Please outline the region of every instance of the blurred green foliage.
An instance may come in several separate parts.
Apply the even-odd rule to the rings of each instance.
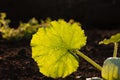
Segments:
[[[48,18],[45,20],[41,20],[39,24],[39,21],[35,18],[30,19],[27,23],[20,22],[20,25],[15,29],[16,28],[11,28],[9,25],[10,22],[12,22],[8,19],[6,19],[6,13],[0,13],[0,32],[2,36],[3,39],[10,40],[18,40],[16,41],[23,39],[31,39],[33,33],[34,34],[36,31],[37,33],[38,28],[43,26],[44,28],[47,24],[47,23],[51,21],[51,20],[52,19]]]

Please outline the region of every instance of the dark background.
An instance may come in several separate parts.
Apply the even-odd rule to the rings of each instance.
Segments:
[[[33,17],[35,17],[40,20],[40,19],[44,19],[48,17],[52,18],[53,19],[63,18],[67,20],[71,19],[71,18],[77,21],[79,21],[87,28],[95,28],[93,27],[102,28],[118,28],[120,24],[120,0],[0,0],[0,12],[6,12],[7,14],[7,18],[11,19],[12,20],[12,24],[16,24],[20,22],[18,21],[27,21]]]

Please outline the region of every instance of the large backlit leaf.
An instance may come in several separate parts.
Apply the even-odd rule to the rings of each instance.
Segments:
[[[75,53],[71,53],[71,51],[69,50],[79,49],[85,45],[86,43],[86,37],[83,30],[82,30],[80,25],[77,23],[68,23],[63,20],[60,20],[56,21],[52,21],[49,26],[40,28],[39,29],[37,33],[33,35],[31,42],[32,50],[32,57],[37,63],[39,67],[40,71],[40,72],[49,77],[57,78],[62,77],[64,78],[65,77],[75,71],[76,71],[79,64],[78,63],[77,55]]]
[[[111,43],[120,42],[120,33],[116,33],[118,34],[111,36],[111,38],[109,39],[105,39],[102,41],[98,43],[100,44],[107,44]]]

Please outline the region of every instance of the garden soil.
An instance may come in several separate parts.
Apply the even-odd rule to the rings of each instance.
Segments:
[[[16,41],[12,42],[0,39],[0,80],[85,80],[85,78],[92,77],[101,77],[101,72],[94,67],[86,61],[80,57],[79,67],[78,70],[70,75],[63,79],[62,78],[56,79],[49,78],[45,76],[40,73],[38,67],[36,63],[31,57],[32,53],[31,54],[30,40],[26,40]],[[117,33],[120,32],[120,30],[119,28],[117,29],[106,30],[102,29],[93,29],[85,30],[85,33],[88,38],[87,39],[87,45],[81,49],[81,53],[82,52],[91,58],[96,62],[102,66],[105,59],[112,56],[113,50],[113,44],[105,45],[100,45],[97,43],[105,38],[109,38],[112,35]],[[119,46],[118,56],[120,56],[120,48]]]

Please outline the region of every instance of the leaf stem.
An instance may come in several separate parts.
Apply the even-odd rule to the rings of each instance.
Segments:
[[[90,58],[78,50],[75,51],[75,52],[84,59],[91,64],[96,68],[101,71],[102,67]]]
[[[117,57],[117,56],[118,44],[116,41],[114,44],[114,48],[113,57]]]

